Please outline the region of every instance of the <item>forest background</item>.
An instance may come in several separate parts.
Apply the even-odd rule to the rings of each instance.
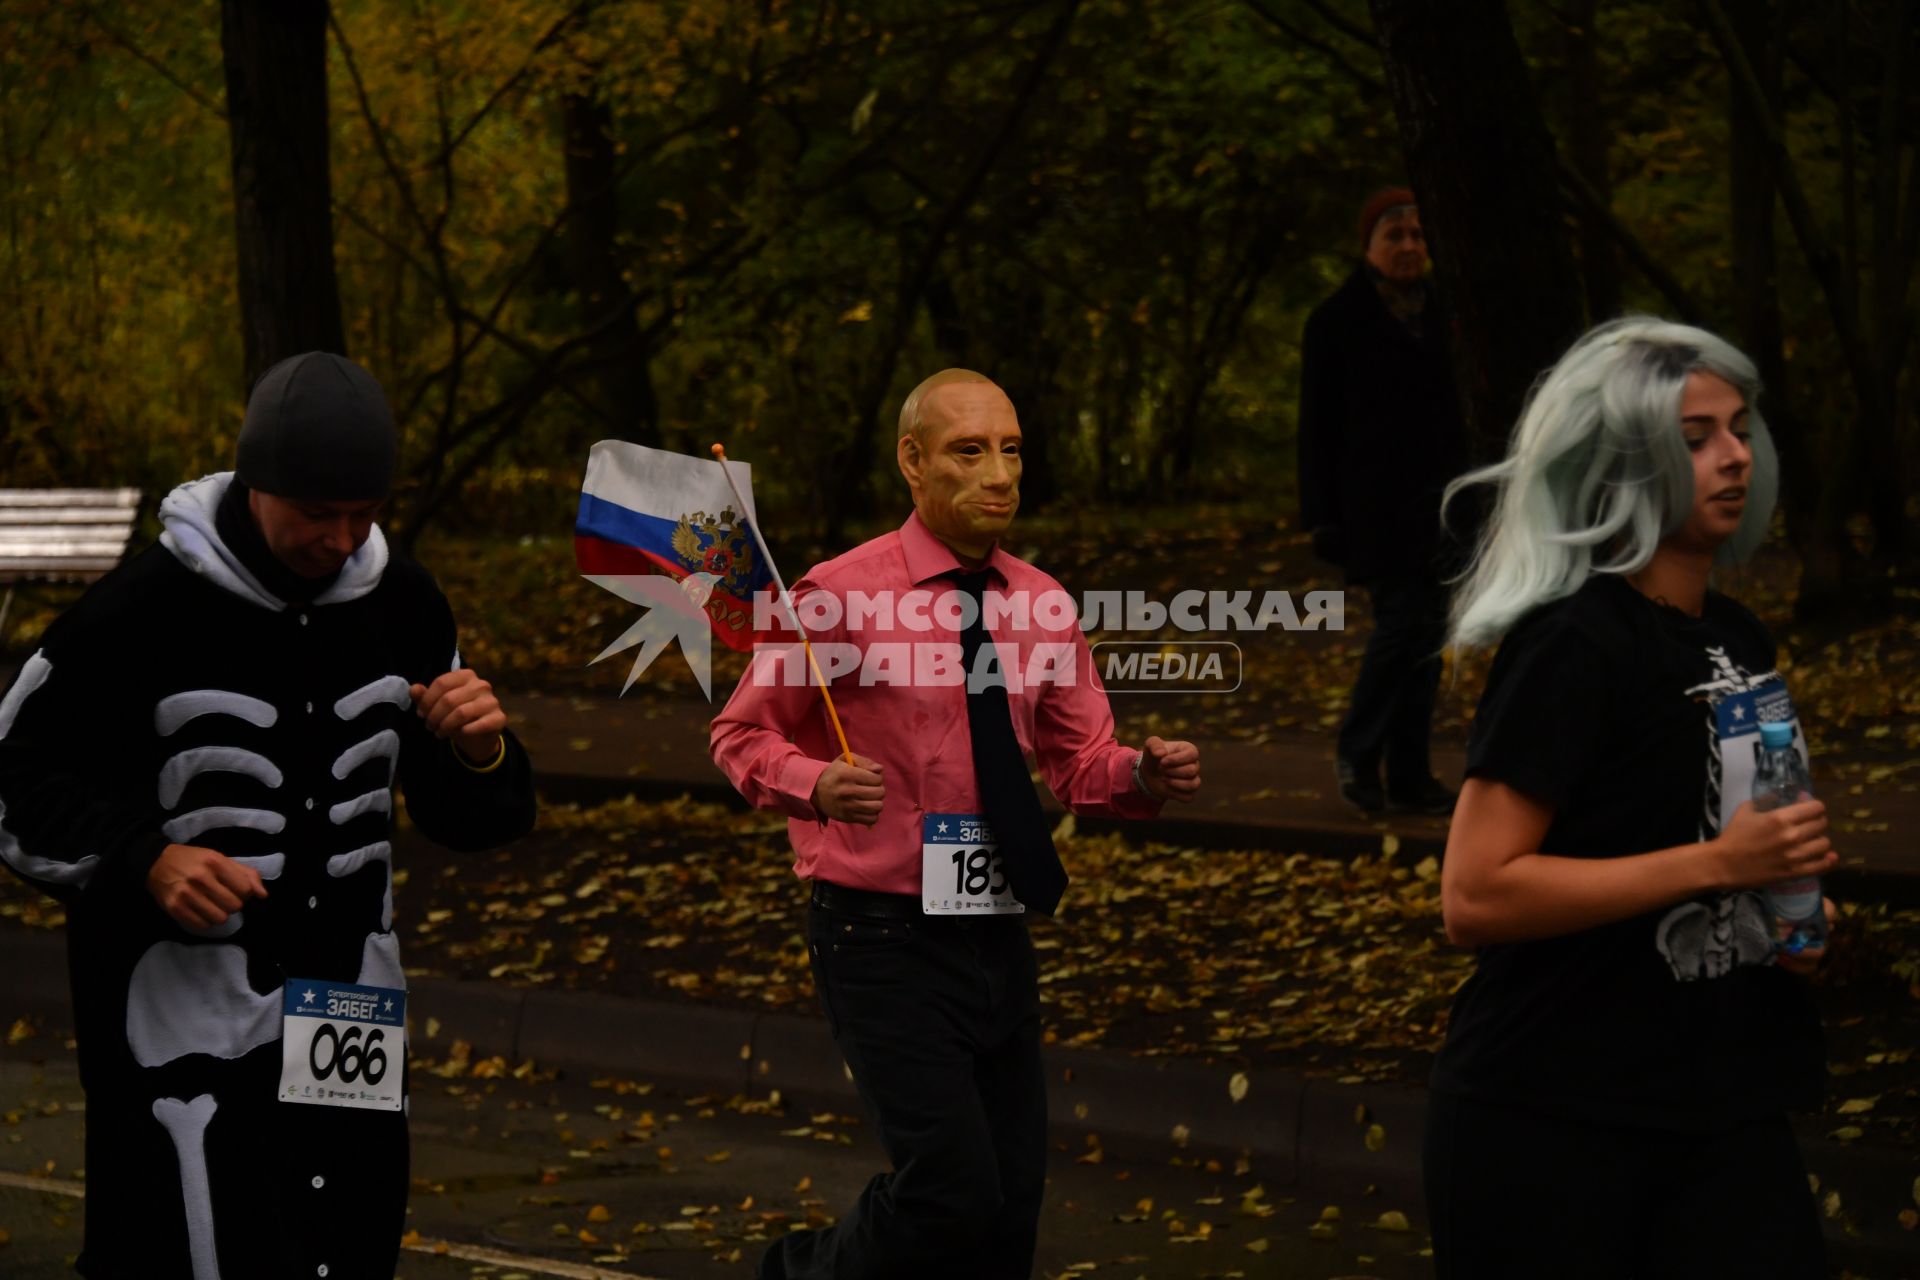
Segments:
[[[576,573],[570,532],[588,445],[612,437],[698,454],[717,438],[750,464],[770,543],[790,576],[905,514],[890,425],[901,395],[933,368],[969,365],[1006,386],[1027,430],[1025,500],[1012,543],[1077,591],[1338,587],[1294,523],[1299,338],[1307,312],[1355,267],[1357,208],[1381,184],[1412,181],[1455,326],[1455,364],[1478,458],[1496,457],[1531,382],[1589,322],[1637,309],[1708,324],[1754,355],[1784,472],[1775,537],[1731,589],[1773,628],[1840,837],[1904,851],[1920,768],[1920,452],[1915,370],[1920,289],[1920,7],[1902,0],[499,0],[0,0],[0,487],[133,484],[152,507],[178,481],[228,466],[250,380],[276,358],[317,347],[347,352],[382,380],[402,425],[402,479],[384,526],[434,570],[461,618],[461,654],[512,694],[598,716],[612,706],[626,663],[585,664],[632,619]],[[1387,860],[1166,849],[1082,836],[1069,855],[1085,883],[1164,875],[1170,891],[1072,956],[1048,998],[1070,1041],[1195,1050],[1172,1023],[1205,1001],[1241,1000],[1216,1027],[1254,1053],[1360,1055],[1381,1078],[1420,1079],[1467,956],[1444,945],[1432,861],[1399,867]],[[407,889],[415,958],[470,977],[659,984],[681,995],[804,1004],[806,957],[787,924],[713,937],[714,912],[749,921],[786,891],[786,858],[751,816],[696,813],[682,800],[582,814],[560,804],[477,895],[445,864]],[[1320,791],[1249,774],[1288,751],[1323,778],[1367,630],[1364,593],[1351,593],[1345,632],[1245,634],[1245,683],[1229,697],[1115,697],[1121,735],[1205,738],[1224,805],[1325,800]],[[1891,1133],[1910,1149],[1920,1118],[1916,913],[1849,901],[1844,967],[1826,986],[1840,1141]],[[706,715],[683,662],[656,662],[622,709],[686,769]],[[1457,752],[1482,682],[1483,654],[1456,664],[1443,689],[1435,743]],[[25,592],[6,628],[3,671],[78,589]],[[1297,972],[1209,932],[1221,918],[1261,939],[1325,929]],[[0,888],[0,917],[54,928],[58,904]],[[556,775],[613,740],[599,729],[546,756]],[[1217,913],[1208,895],[1258,880],[1264,907]],[[600,892],[610,850],[651,897]],[[646,930],[593,922],[616,911],[649,921]]]
[[[1908,612],[1919,545],[1914,364],[1920,231],[1920,21],[1902,0],[1729,2],[1312,0],[526,0],[299,3],[1,0],[0,476],[8,486],[131,483],[152,494],[227,463],[250,378],[275,357],[316,346],[345,350],[383,380],[403,425],[403,480],[388,524],[409,547],[424,533],[565,537],[588,443],[612,436],[694,453],[718,437],[755,466],[760,508],[791,543],[838,547],[873,518],[898,519],[889,422],[901,394],[933,367],[966,364],[1005,384],[1028,426],[1027,512],[1221,503],[1284,530],[1291,519],[1298,342],[1305,313],[1353,267],[1356,207],[1374,187],[1411,178],[1460,326],[1458,362],[1481,457],[1496,456],[1528,382],[1588,320],[1638,308],[1712,325],[1756,356],[1786,468],[1782,529],[1802,618]]]

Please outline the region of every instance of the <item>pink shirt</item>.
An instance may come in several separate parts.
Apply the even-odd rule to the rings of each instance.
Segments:
[[[790,657],[804,667],[798,644],[763,646],[711,730],[711,756],[737,789],[756,807],[786,811],[798,877],[900,895],[920,893],[923,818],[927,813],[980,814],[963,682],[916,678],[941,666],[939,646],[957,654],[960,636],[950,607],[919,608],[956,592],[941,576],[965,567],[913,514],[902,527],[813,568],[792,590],[823,668],[861,666],[827,678],[851,748],[882,764],[886,801],[874,827],[825,821],[810,804],[814,786],[839,749],[818,686],[792,683],[786,673]],[[1113,718],[1086,641],[1064,592],[1052,578],[996,546],[987,563],[990,587],[1014,603],[1017,611],[988,619],[1008,685],[1015,734],[1057,799],[1076,814],[1155,817],[1162,804],[1132,784],[1135,751],[1115,741]],[[840,601],[839,618],[816,628],[807,597],[824,592]],[[892,598],[891,618],[869,608],[847,617],[849,593]],[[1016,607],[1023,599],[1029,607],[1024,626]]]

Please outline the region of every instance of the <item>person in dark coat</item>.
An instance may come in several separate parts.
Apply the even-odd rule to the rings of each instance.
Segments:
[[[1367,589],[1375,618],[1336,747],[1341,797],[1364,811],[1450,812],[1454,794],[1431,774],[1429,737],[1446,633],[1446,576],[1453,570],[1440,527],[1440,502],[1446,484],[1466,469],[1465,434],[1450,367],[1446,321],[1427,280],[1428,256],[1412,191],[1390,187],[1367,200],[1358,227],[1364,259],[1340,288],[1311,312],[1304,331],[1298,428],[1301,517],[1317,555],[1344,568],[1347,584]]]
[[[535,812],[531,768],[488,683],[461,663],[450,606],[426,570],[391,553],[374,519],[392,483],[396,432],[382,391],[367,372],[337,356],[311,352],[270,368],[252,393],[233,471],[182,484],[161,503],[162,537],[95,585],[51,626],[0,702],[0,862],[68,905],[68,949],[87,1124],[88,1209],[78,1271],[91,1279],[212,1280],[263,1276],[387,1280],[395,1273],[408,1191],[404,978],[393,921],[391,833],[395,782],[420,832],[460,851],[496,847],[529,831]]]

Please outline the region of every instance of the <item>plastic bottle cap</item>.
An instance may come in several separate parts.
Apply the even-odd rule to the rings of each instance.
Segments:
[[[1794,728],[1790,722],[1774,721],[1763,723],[1760,727],[1762,746],[1769,748],[1779,748],[1791,746],[1794,740]]]

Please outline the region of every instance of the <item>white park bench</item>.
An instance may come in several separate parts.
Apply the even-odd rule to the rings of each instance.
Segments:
[[[0,600],[0,644],[4,643],[7,618],[18,584],[26,582],[91,583],[118,566],[131,539],[139,508],[140,490],[132,488],[107,489],[0,489],[0,583],[6,584],[5,598]]]

